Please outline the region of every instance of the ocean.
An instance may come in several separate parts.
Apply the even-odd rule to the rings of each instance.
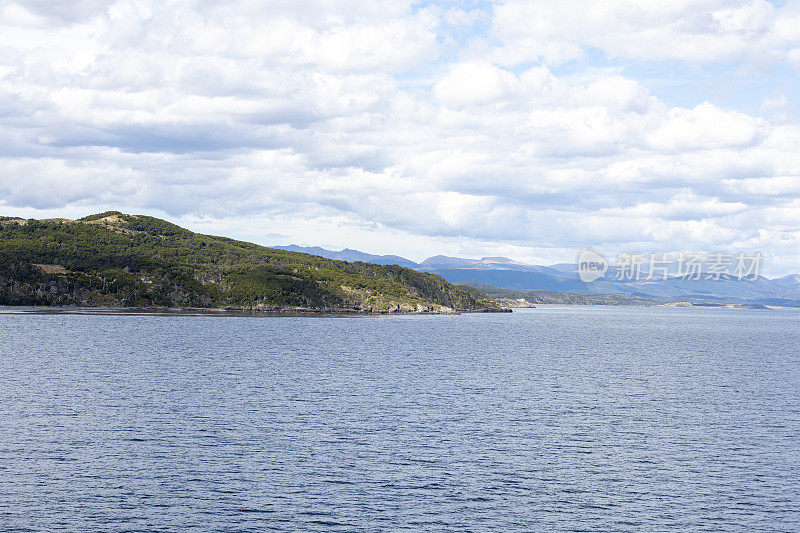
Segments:
[[[27,314],[6,307],[0,313],[0,531],[800,531],[800,321],[797,310],[694,309],[544,306],[505,314],[323,318]]]

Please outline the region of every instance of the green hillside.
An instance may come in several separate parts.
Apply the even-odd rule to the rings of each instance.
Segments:
[[[442,277],[396,266],[382,266],[369,263],[337,261],[302,253],[284,251],[226,238],[198,234],[163,220],[147,216],[105,212],[74,221],[65,219],[29,220],[0,217],[0,305],[79,305],[86,306],[227,308],[277,311],[294,309],[307,310],[378,312],[432,312],[498,310],[498,304],[491,299],[482,299],[447,282]]]

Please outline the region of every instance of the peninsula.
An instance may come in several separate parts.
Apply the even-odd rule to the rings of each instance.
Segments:
[[[281,250],[226,238],[199,234],[158,218],[111,211],[85,217],[78,220],[52,219],[41,220],[0,217],[0,305],[73,306],[119,308],[192,308],[271,313],[441,313],[508,311],[496,301],[477,291],[455,286],[439,276],[398,266],[334,260],[304,253]]]

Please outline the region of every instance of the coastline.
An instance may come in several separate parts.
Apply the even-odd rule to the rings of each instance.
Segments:
[[[261,309],[239,308],[196,308],[192,307],[178,308],[152,307],[112,307],[90,306],[25,306],[1,305],[0,315],[99,315],[162,316],[197,316],[220,317],[308,317],[328,318],[429,315],[454,315],[484,313],[510,313],[514,311],[510,308],[492,309],[437,311],[426,310],[422,311],[380,310],[370,311],[342,308],[281,308]]]

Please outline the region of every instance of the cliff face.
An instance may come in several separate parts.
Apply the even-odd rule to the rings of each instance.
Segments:
[[[499,310],[496,301],[457,288],[440,277],[392,265],[337,261],[302,253],[274,249],[225,238],[197,234],[163,220],[150,217],[108,212],[75,221],[63,219],[43,220],[0,219],[0,305],[51,305],[232,308],[276,311],[297,309],[369,312],[439,312]]]

